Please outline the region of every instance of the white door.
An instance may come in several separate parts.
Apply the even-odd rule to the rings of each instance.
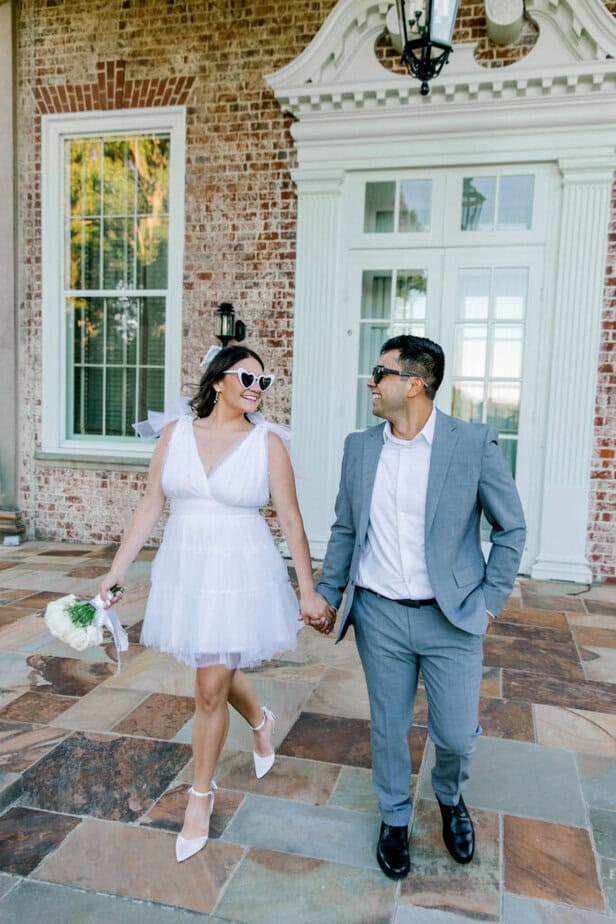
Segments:
[[[339,383],[346,393],[340,425],[344,433],[373,425],[378,422],[371,412],[370,394],[366,384],[373,367],[377,362],[382,346],[387,339],[405,333],[436,338],[438,333],[441,299],[443,251],[439,249],[402,249],[383,252],[356,252],[351,255],[346,324],[348,349],[344,351],[343,372]]]
[[[499,443],[515,478],[529,526],[529,534],[521,571],[528,571],[536,553],[540,498],[538,488],[542,466],[541,430],[537,415],[538,370],[540,359],[541,304],[543,248],[480,247],[450,250],[445,257],[440,340],[446,354],[446,374],[437,399],[442,410],[466,420],[494,424],[499,434]],[[489,532],[487,523],[482,535],[486,538]]]
[[[437,397],[438,408],[464,420],[494,424],[499,433],[500,445],[515,477],[529,525],[529,539],[521,569],[528,570],[536,552],[540,500],[537,490],[543,460],[536,400],[540,333],[543,254],[541,247],[483,247],[407,249],[357,252],[350,254],[345,326],[347,347],[339,357],[340,418],[337,427],[342,434],[376,424],[366,383],[385,340],[404,332],[432,338],[443,346],[446,358],[445,378]],[[485,523],[484,539],[490,530]]]

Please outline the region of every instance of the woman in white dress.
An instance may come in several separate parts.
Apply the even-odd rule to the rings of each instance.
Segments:
[[[239,345],[222,349],[208,365],[190,407],[193,412],[166,426],[151,459],[146,491],[130,521],[108,574],[102,579],[99,592],[110,606],[120,597],[109,593],[113,585],[122,585],[128,567],[151,534],[168,498],[170,515],[152,569],[152,584],[142,628],[142,643],[167,653],[196,668],[195,705],[192,742],[194,771],[183,827],[175,845],[178,863],[205,847],[214,800],[213,773],[228,731],[228,702],[244,717],[253,730],[255,775],[262,777],[274,763],[272,736],[275,716],[258,701],[254,685],[241,668],[255,666],[279,651],[295,648],[297,631],[305,621],[321,627],[332,619],[321,597],[314,591],[310,555],[295,491],[293,470],[283,441],[257,411],[263,394],[274,382],[256,353]],[[300,607],[289,583],[287,570],[259,508],[271,498],[293,560],[300,590]]]

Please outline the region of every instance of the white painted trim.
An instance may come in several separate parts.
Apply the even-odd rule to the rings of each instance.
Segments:
[[[495,0],[485,0],[485,14],[487,34],[492,41],[500,45],[509,45],[516,42],[523,29],[524,9],[523,0]]]
[[[542,495],[542,512],[539,552],[530,574],[537,579],[548,577],[579,580],[589,582],[593,576],[586,555],[594,413],[604,282],[613,169],[604,165],[573,161],[567,158],[561,161],[562,181],[562,213],[558,244],[558,272],[555,296],[556,309],[551,335],[553,354],[547,399],[550,411],[546,431],[546,457]]]
[[[545,58],[545,52],[554,48],[558,49],[562,55],[568,54],[572,60],[603,61],[609,57],[616,58],[616,31],[614,27],[614,19],[601,0],[525,0],[526,13],[538,26],[543,36],[541,44],[537,43],[528,57],[530,64]]]
[[[294,421],[302,422],[294,437],[294,448],[306,477],[298,478],[297,487],[307,533],[311,538],[315,555],[314,539],[325,540],[333,512],[338,480],[332,472],[338,467],[344,434],[335,428],[335,422],[342,398],[334,389],[327,373],[337,362],[336,345],[341,339],[341,318],[337,308],[340,303],[340,213],[341,177],[331,173],[318,187],[303,183],[298,204],[297,264],[293,362],[293,382],[292,401]]]
[[[552,168],[544,163],[518,163],[514,165],[495,163],[478,165],[477,152],[473,152],[475,160],[466,167],[457,167],[455,158],[449,153],[447,159],[449,163],[444,167],[432,163],[427,169],[424,163],[421,169],[375,170],[368,174],[364,171],[350,172],[345,183],[345,245],[351,249],[396,249],[402,246],[414,249],[433,246],[457,247],[502,246],[505,241],[510,246],[525,246],[544,243],[549,212],[547,206]],[[470,176],[510,176],[530,173],[535,179],[532,226],[526,230],[461,231],[460,226],[463,178]],[[364,214],[364,182],[429,178],[432,182],[432,201],[434,214],[443,217],[440,225],[433,221],[429,232],[401,232],[367,234],[363,232]],[[452,205],[448,210],[444,207],[446,200]]]
[[[387,10],[392,4],[383,0],[339,0],[314,39],[294,62],[265,78],[282,107],[301,120],[320,119],[334,113],[345,118],[356,117],[363,121],[367,115],[390,110],[425,112],[457,104],[465,110],[494,101],[539,102],[546,109],[548,100],[554,105],[554,97],[564,98],[613,95],[616,89],[616,37],[612,18],[600,0],[527,0],[527,13],[539,25],[540,35],[534,47],[526,57],[506,68],[485,68],[473,58],[475,44],[455,45],[448,65],[439,77],[432,81],[430,96],[422,97],[418,92],[418,83],[405,75],[396,74],[381,66],[374,55],[374,44],[386,27]]]
[[[64,138],[101,134],[132,134],[147,131],[169,132],[171,139],[170,170],[169,263],[165,359],[165,412],[173,413],[181,385],[182,300],[184,221],[185,149],[185,107],[164,107],[155,109],[136,109],[42,116],[41,184],[42,213],[42,452],[63,452],[74,457],[98,455],[101,459],[121,457],[130,460],[148,460],[152,451],[152,444],[127,438],[106,437],[97,439],[66,438],[66,348],[62,302],[62,271],[61,260],[63,233],[62,172],[62,146]]]

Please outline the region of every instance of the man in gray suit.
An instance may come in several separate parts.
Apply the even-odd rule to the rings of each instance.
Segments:
[[[405,877],[410,867],[408,844],[411,766],[408,741],[420,668],[429,706],[429,732],[437,753],[431,781],[442,812],[444,842],[456,862],[469,863],[474,853],[474,828],[462,796],[480,728],[478,714],[483,638],[491,619],[499,614],[511,592],[525,541],[525,523],[517,490],[492,426],[464,422],[435,410],[433,402],[445,370],[442,347],[428,339],[405,335],[388,340],[367,384],[372,394],[374,414],[386,422],[346,438],[336,515],[317,589],[333,609],[339,607],[345,588],[347,595],[337,641],[352,623],[367,683],[371,712],[372,774],[382,818],[376,858],[385,874],[394,879]],[[480,519],[482,511],[491,525],[491,550],[486,564],[480,545]],[[321,631],[330,632],[335,615],[314,622]]]

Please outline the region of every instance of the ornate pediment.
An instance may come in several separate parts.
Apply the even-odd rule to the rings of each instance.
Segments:
[[[396,74],[381,65],[375,53],[375,44],[386,29],[387,12],[393,4],[388,0],[340,0],[306,49],[291,63],[265,78],[282,107],[300,118],[308,114],[385,108],[430,106],[437,107],[448,103],[505,98],[530,98],[537,101],[556,96],[616,94],[616,22],[600,0],[526,0],[526,13],[539,27],[539,37],[534,47],[525,58],[505,68],[485,68],[473,56],[474,44],[455,45],[448,67],[432,82],[430,97],[420,97],[417,81],[409,76]]]

